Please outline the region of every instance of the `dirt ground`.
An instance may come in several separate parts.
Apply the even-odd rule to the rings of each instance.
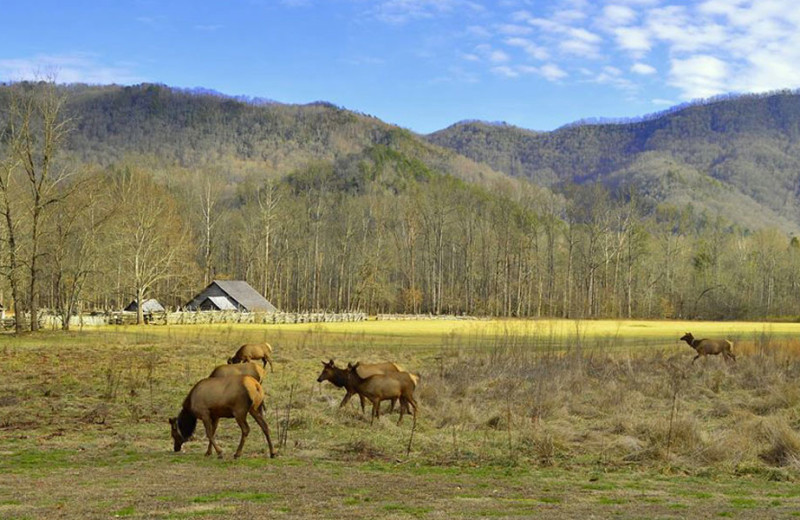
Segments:
[[[16,519],[175,518],[474,518],[514,518],[537,517],[560,518],[788,518],[800,516],[800,491],[793,482],[769,482],[760,477],[717,478],[625,471],[606,473],[589,472],[585,469],[536,469],[521,467],[443,468],[391,462],[324,461],[281,457],[271,460],[251,445],[240,460],[205,458],[199,442],[189,452],[141,454],[130,452],[104,460],[104,453],[85,451],[72,454],[49,452],[40,459],[23,464],[6,450],[3,454],[8,462],[0,464],[0,518]]]

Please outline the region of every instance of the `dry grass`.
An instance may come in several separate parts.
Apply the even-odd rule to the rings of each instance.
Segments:
[[[641,341],[643,348],[618,349],[607,335],[580,334],[584,324],[572,325],[577,332],[567,346],[545,329],[554,325],[513,322],[504,328],[491,324],[467,323],[467,332],[442,336],[419,333],[398,335],[395,329],[354,329],[234,327],[125,329],[2,339],[0,346],[0,438],[12,439],[23,431],[36,431],[49,446],[111,445],[152,450],[169,449],[166,418],[175,414],[187,390],[244,342],[269,339],[275,349],[276,372],[266,378],[270,424],[285,456],[351,460],[405,460],[412,421],[396,426],[394,414],[370,428],[354,399],[346,410],[337,409],[342,391],[315,382],[322,360],[332,357],[344,362],[392,359],[423,376],[417,393],[422,408],[408,458],[431,464],[531,464],[543,466],[664,467],[693,472],[710,468],[723,472],[776,468],[792,473],[799,468],[800,442],[794,428],[800,427],[800,391],[795,384],[800,373],[800,341],[762,332],[736,342],[737,364],[727,364],[716,356],[690,364],[693,352],[669,339],[626,337],[631,346]],[[230,452],[238,434],[234,425],[222,423],[220,436]],[[264,440],[252,435],[244,452],[262,453]],[[202,443],[190,443],[187,450],[198,456]]]

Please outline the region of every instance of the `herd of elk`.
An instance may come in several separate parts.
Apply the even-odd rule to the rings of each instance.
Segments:
[[[262,384],[264,380],[266,363],[273,371],[272,348],[268,343],[243,344],[225,364],[215,367],[208,377],[197,382],[186,397],[179,415],[169,419],[175,452],[180,451],[183,444],[193,436],[198,420],[202,421],[208,439],[207,456],[211,454],[213,448],[221,458],[223,453],[216,442],[215,435],[220,418],[234,418],[241,429],[241,438],[234,457],[239,457],[250,430],[246,415],[252,415],[265,435],[271,457],[276,456],[265,416],[265,394]],[[323,368],[317,379],[319,383],[328,381],[337,387],[345,389],[345,395],[340,404],[340,408],[346,405],[354,394],[359,394],[362,413],[365,413],[365,402],[370,401],[373,405],[370,423],[380,416],[380,402],[387,400],[391,402],[389,412],[393,411],[395,404],[400,401],[399,425],[405,413],[412,413],[416,419],[418,407],[414,394],[420,376],[411,373],[395,363],[390,362],[374,363],[349,363],[346,368],[340,368],[331,360],[322,362]],[[697,351],[692,364],[699,358],[719,354],[727,361],[737,361],[732,351],[733,343],[726,339],[697,339],[688,332],[680,338]],[[253,361],[262,360],[262,366]]]

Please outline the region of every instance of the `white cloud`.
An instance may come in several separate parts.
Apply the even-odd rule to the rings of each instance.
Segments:
[[[677,105],[677,102],[671,100],[660,98],[655,98],[651,100],[651,103],[658,106],[672,106]]]
[[[500,50],[493,50],[489,55],[489,60],[494,63],[505,62],[509,61],[509,55],[504,52]]]
[[[709,55],[697,55],[684,59],[671,59],[670,83],[682,91],[681,99],[688,100],[711,97],[729,91],[728,84],[730,69],[727,63],[716,57]]]
[[[598,82],[628,91],[646,83],[652,87],[652,79],[663,74],[663,84],[675,89],[658,97],[685,100],[707,97],[729,92],[760,92],[785,88],[800,88],[800,9],[794,0],[606,0],[602,2],[583,0],[560,0],[529,2],[521,0],[508,4],[504,19],[490,25],[493,33],[485,38],[490,47],[469,53],[476,56],[496,74],[517,78],[533,74],[554,81]]]
[[[132,84],[144,82],[145,78],[135,73],[133,69],[134,65],[129,63],[106,64],[100,63],[98,55],[83,53],[70,53],[72,54],[38,55],[28,58],[5,59],[0,61],[0,77],[11,81],[40,79],[44,77],[52,77],[59,83],[118,84]]]
[[[613,30],[618,46],[624,50],[633,52],[635,54],[641,54],[645,53],[651,49],[650,35],[646,30],[634,27],[621,27]]]
[[[539,68],[540,74],[550,81],[555,81],[566,77],[569,75],[567,73],[555,64],[547,64]]]
[[[505,40],[505,44],[509,46],[521,48],[527,55],[536,60],[545,60],[549,58],[549,54],[546,49],[533,43],[531,40],[523,38],[509,38]]]
[[[637,17],[636,12],[631,8],[627,6],[615,4],[604,6],[602,23],[611,27],[628,25],[634,21]]]
[[[509,78],[518,78],[519,74],[513,67],[507,66],[498,66],[491,69],[493,73]]]
[[[631,66],[631,72],[641,75],[651,75],[656,73],[657,71],[655,68],[645,63],[638,62]]]

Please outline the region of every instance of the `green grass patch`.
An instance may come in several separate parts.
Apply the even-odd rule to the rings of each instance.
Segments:
[[[135,515],[136,511],[134,506],[127,506],[117,510],[112,513],[113,516],[118,517],[125,517]]]
[[[759,506],[759,501],[755,499],[749,498],[731,498],[730,501],[731,506],[738,509],[750,509],[755,508]]]
[[[630,502],[630,499],[619,497],[598,497],[597,500],[598,503],[606,505],[620,505],[625,504]]]
[[[0,473],[20,473],[32,471],[49,470],[71,467],[81,464],[74,451],[57,449],[48,451],[30,450],[17,452],[0,458]]]

